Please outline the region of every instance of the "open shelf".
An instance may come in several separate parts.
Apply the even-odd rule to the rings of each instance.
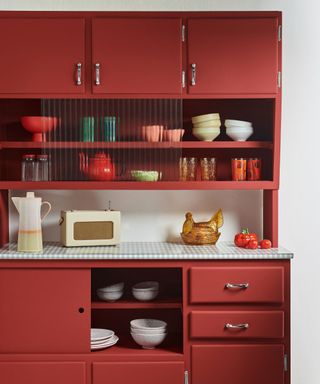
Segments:
[[[147,182],[125,181],[113,181],[109,182],[89,181],[58,181],[36,182],[8,181],[0,181],[0,189],[24,190],[28,189],[35,190],[44,190],[48,189],[53,190],[71,190],[75,189],[84,190],[265,190],[278,189],[278,184],[274,181],[269,180],[255,181],[231,181],[169,181]]]
[[[121,334],[117,336],[119,337],[119,342],[115,345],[109,348],[104,349],[100,350],[91,351],[91,353],[108,356],[113,355],[119,356],[123,355],[138,356],[144,358],[149,357],[156,360],[158,358],[163,359],[167,357],[171,360],[183,360],[184,356],[181,349],[179,347],[171,345],[163,346],[161,345],[152,350],[148,350],[144,349],[138,345],[134,341],[129,340],[127,336]]]
[[[95,301],[91,303],[91,308],[94,309],[177,309],[182,308],[182,303],[177,300],[173,300],[169,299],[165,300],[163,299],[161,300],[156,300],[148,302],[131,301],[127,300],[121,300],[114,302],[109,302]]]
[[[242,142],[238,141],[192,141],[170,142],[149,142],[137,141],[129,142],[131,141],[119,142],[77,142],[73,141],[67,142],[43,142],[21,141],[0,141],[0,149],[41,149],[45,148],[56,149],[79,149],[83,148],[94,149],[160,149],[181,148],[185,149],[190,148],[201,148],[205,149],[230,148],[230,149],[235,148],[241,149],[252,148],[273,149],[273,143],[269,141],[246,141]]]

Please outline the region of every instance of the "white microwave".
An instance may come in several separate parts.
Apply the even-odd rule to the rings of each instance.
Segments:
[[[121,215],[119,211],[107,210],[71,210],[69,211],[61,211],[60,227],[61,241],[62,244],[67,247],[81,246],[116,245],[120,243],[120,223]]]

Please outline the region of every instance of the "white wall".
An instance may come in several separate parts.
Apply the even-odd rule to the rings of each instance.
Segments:
[[[133,1],[125,0],[103,1],[96,0],[86,1],[47,0],[37,1],[0,0],[0,9],[53,10],[209,10],[283,10],[283,106],[281,182],[280,195],[280,243],[295,251],[296,256],[293,262],[292,285],[292,384],[318,384],[320,380],[318,372],[318,347],[320,343],[320,333],[318,325],[320,314],[318,273],[320,269],[320,255],[318,243],[320,210],[318,202],[320,191],[318,162],[320,135],[320,127],[318,122],[320,77],[320,50],[319,46],[320,30],[319,16],[320,6],[318,0],[278,0],[199,0]],[[150,194],[154,203],[167,208],[161,193]],[[196,206],[194,202],[189,203],[187,198],[179,207],[176,214]],[[170,192],[167,196],[175,201],[181,202],[185,197],[181,192]],[[217,202],[222,201],[218,193],[207,209],[211,212]],[[126,207],[132,216],[136,205],[126,203]],[[251,196],[242,200],[245,207],[250,208]],[[255,198],[255,206],[259,210],[261,200]],[[231,218],[231,207],[228,203],[227,214]],[[200,210],[201,216],[207,207],[203,204]],[[165,217],[165,226],[170,215],[169,209]],[[243,217],[243,212],[235,212],[236,217]],[[143,215],[148,215],[146,208]]]

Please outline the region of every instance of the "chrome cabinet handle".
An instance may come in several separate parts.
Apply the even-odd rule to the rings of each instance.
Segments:
[[[191,85],[194,86],[196,85],[196,65],[197,64],[193,63],[191,65]]]
[[[81,64],[80,62],[76,64],[77,69],[77,73],[76,84],[78,86],[82,85],[82,62]]]
[[[248,323],[234,324],[227,323],[226,325],[225,323],[225,328],[230,329],[247,329],[249,328],[249,324]]]
[[[97,86],[101,84],[100,79],[100,67],[101,67],[100,63],[96,63],[95,66],[95,85],[97,85]]]
[[[247,289],[249,287],[249,283],[227,283],[225,286],[225,288],[230,289]]]

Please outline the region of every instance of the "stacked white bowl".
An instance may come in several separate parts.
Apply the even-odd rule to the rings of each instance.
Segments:
[[[143,348],[146,349],[154,349],[155,347],[163,342],[167,335],[167,323],[161,320],[151,319],[135,319],[130,322],[131,330],[131,335],[135,342]]]
[[[150,301],[154,299],[158,296],[159,290],[159,282],[155,281],[144,281],[146,282],[141,282],[137,284],[135,284],[132,288],[132,293],[135,298],[140,301]]]
[[[98,288],[96,292],[98,297],[102,300],[104,301],[113,302],[120,299],[123,295],[124,291],[124,282],[120,282],[120,283],[109,285],[104,287]]]
[[[110,347],[114,345],[118,342],[119,338],[115,335],[114,331],[106,329],[96,328],[91,328],[91,350],[95,350],[104,349]]]
[[[253,133],[253,127],[251,122],[238,120],[232,120],[228,119],[226,120],[225,121],[226,133],[232,140],[237,141],[246,141]]]
[[[211,113],[209,114],[201,115],[192,117],[193,128],[192,132],[194,136],[200,140],[205,141],[211,141],[218,137],[220,133],[221,122],[219,113]]]

